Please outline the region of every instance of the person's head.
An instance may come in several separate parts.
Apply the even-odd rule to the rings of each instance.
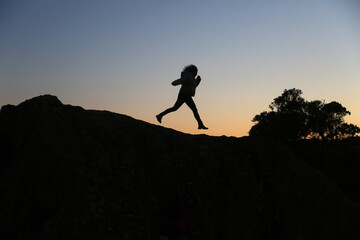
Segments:
[[[198,69],[195,65],[191,64],[192,65],[185,66],[183,70],[183,72],[187,72],[192,73],[194,77],[197,75]]]

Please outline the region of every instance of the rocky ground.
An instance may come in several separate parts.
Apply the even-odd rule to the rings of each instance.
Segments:
[[[360,140],[354,139],[328,143],[309,141],[287,143],[266,139],[215,137],[203,135],[190,135],[140,121],[124,115],[103,111],[86,110],[82,108],[63,104],[54,96],[46,95],[28,100],[17,106],[3,105],[0,114],[0,239],[47,239],[51,240],[70,239],[157,239],[159,211],[173,201],[181,203],[186,227],[185,234],[188,240],[223,239],[360,239],[360,181],[358,175],[360,168]]]

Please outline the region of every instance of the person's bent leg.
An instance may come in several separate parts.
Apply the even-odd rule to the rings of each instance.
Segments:
[[[159,123],[161,123],[162,117],[171,112],[173,112],[179,109],[185,101],[185,99],[181,96],[183,95],[179,94],[177,100],[174,105],[173,107],[167,109],[161,113],[156,116],[157,119]]]
[[[193,101],[192,97],[190,97],[185,101],[186,103],[192,111],[196,120],[197,120],[198,124],[198,129],[207,129],[209,128],[205,127],[200,117],[196,106],[194,101]]]

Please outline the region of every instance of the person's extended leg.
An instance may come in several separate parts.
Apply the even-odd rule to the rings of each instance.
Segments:
[[[196,119],[198,123],[198,129],[207,129],[209,128],[205,127],[198,113],[197,108],[194,101],[193,101],[192,97],[188,97],[190,98],[187,98],[185,102],[193,112],[194,116]]]
[[[185,99],[182,94],[179,93],[177,100],[174,105],[173,107],[167,109],[161,113],[157,115],[156,116],[157,119],[159,123],[161,123],[162,117],[167,114],[171,112],[173,112],[180,108],[181,106],[185,101]]]

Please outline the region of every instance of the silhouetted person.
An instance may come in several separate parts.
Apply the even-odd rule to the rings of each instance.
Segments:
[[[185,67],[181,73],[181,78],[174,81],[172,83],[173,86],[182,85],[180,90],[178,96],[177,100],[173,107],[170,108],[157,115],[156,117],[159,123],[161,123],[163,116],[171,112],[175,111],[181,107],[183,103],[186,103],[193,112],[194,116],[198,123],[198,129],[209,129],[205,127],[198,113],[195,103],[192,98],[195,94],[195,90],[201,81],[201,77],[199,76],[196,77],[198,70],[195,65],[189,65]]]

